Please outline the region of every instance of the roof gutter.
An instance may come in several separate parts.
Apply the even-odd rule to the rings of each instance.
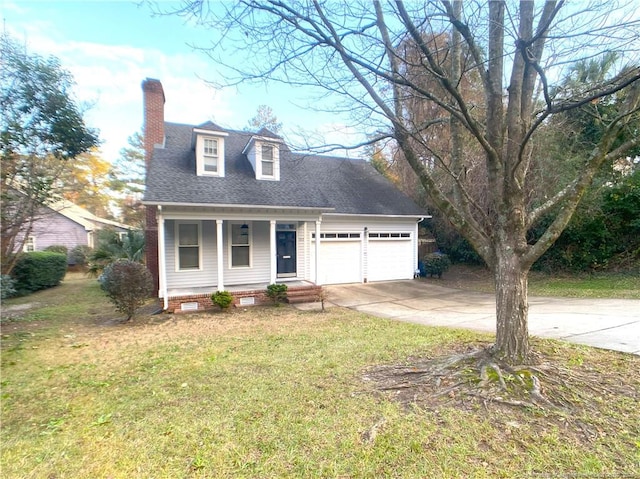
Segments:
[[[335,210],[335,208],[321,207],[304,207],[292,206],[270,205],[222,204],[200,203],[172,202],[162,202],[142,201],[142,205],[154,206],[152,205],[161,206],[192,207],[226,208],[247,209],[261,209],[265,210],[270,209],[299,210],[319,211],[324,212],[330,212]]]
[[[426,218],[431,218],[431,215],[417,214],[398,214],[394,215],[384,214],[369,214],[347,213],[327,213],[331,216],[356,217],[374,217],[397,218],[420,218],[420,222],[421,221]]]

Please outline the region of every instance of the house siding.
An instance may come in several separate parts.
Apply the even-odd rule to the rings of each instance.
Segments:
[[[175,229],[176,221],[172,220],[165,221],[166,263],[167,288],[189,288],[195,286],[213,286],[217,284],[216,274],[217,270],[216,245],[216,235],[215,237],[216,226],[214,221],[201,221],[202,235],[202,242],[201,246],[202,250],[202,263],[201,270],[176,271],[176,246]]]
[[[231,268],[231,263],[230,259],[231,249],[229,243],[229,234],[230,222],[225,222],[223,226],[223,232],[225,240],[224,257],[224,284],[229,285],[248,284],[258,282],[268,282],[270,279],[270,226],[269,222],[259,221],[249,222],[252,231],[251,246],[251,267],[235,268]]]
[[[217,266],[216,222],[212,220],[199,221],[202,226],[202,264],[200,270],[176,271],[176,247],[175,228],[176,220],[165,220],[165,229],[167,289],[182,289],[206,287],[214,288],[218,285],[217,272]],[[260,221],[250,222],[252,230],[251,254],[252,260],[250,268],[230,268],[229,224],[226,220],[223,224],[223,237],[224,285],[235,285],[269,281],[270,277],[269,244],[269,223]]]
[[[79,245],[88,245],[88,234],[84,227],[56,212],[52,212],[39,217],[34,223],[30,236],[35,237],[36,243],[36,250],[41,251],[52,245],[64,245],[69,251]]]
[[[386,243],[388,248],[375,248],[377,256],[386,262],[398,259],[393,279],[411,278],[415,269],[417,251],[416,218],[346,217],[332,217],[328,215],[323,218],[320,229],[322,233],[359,233],[360,237],[334,241],[327,239],[323,241],[332,245],[325,248],[325,253],[336,253],[332,258],[327,257],[322,267],[320,283],[336,283],[385,279],[379,275],[380,268],[371,268],[368,256],[374,249],[370,247],[370,242]],[[215,216],[200,220],[196,220],[197,216],[189,214],[180,219],[165,219],[165,226],[167,290],[184,294],[198,290],[213,291],[218,288],[218,272]],[[268,284],[271,280],[270,220],[260,218],[244,220],[240,215],[233,219],[224,219],[222,227],[223,288],[261,283]],[[197,221],[201,224],[202,269],[196,271],[176,271],[176,247],[175,230],[177,221]],[[276,223],[296,223],[297,278],[315,282],[315,241],[311,238],[315,232],[316,221],[298,221],[281,216]],[[251,267],[232,268],[230,264],[231,253],[230,232],[232,223],[248,224],[250,233]],[[368,238],[365,234],[365,227],[368,232],[410,233],[411,237],[401,240]]]
[[[296,252],[297,256],[296,273],[299,278],[308,278],[308,266],[309,262],[308,257],[308,241],[306,241],[307,234],[306,233],[308,229],[306,222],[297,222],[296,239]]]

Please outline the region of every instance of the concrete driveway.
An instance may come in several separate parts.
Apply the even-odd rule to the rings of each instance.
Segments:
[[[357,284],[324,286],[330,303],[368,313],[375,316],[433,326],[445,326],[489,332],[495,332],[495,299],[492,294],[478,293],[442,287],[429,282],[414,280]],[[566,340],[571,342],[640,355],[640,300],[554,298],[529,296],[529,330],[531,335]]]

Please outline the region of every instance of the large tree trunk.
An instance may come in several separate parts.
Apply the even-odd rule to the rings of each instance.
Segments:
[[[495,352],[497,357],[504,360],[510,364],[521,364],[528,360],[530,349],[528,331],[528,298],[527,294],[528,282],[528,268],[523,268],[519,258],[512,248],[500,248],[496,253],[496,259],[494,267],[494,274],[496,294],[496,306],[497,322]]]

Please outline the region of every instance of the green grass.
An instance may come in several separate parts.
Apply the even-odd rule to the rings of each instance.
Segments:
[[[640,299],[640,276],[627,274],[609,273],[603,273],[591,275],[568,276],[556,277],[532,273],[529,284],[529,293],[533,295],[594,298],[615,298]]]
[[[37,324],[17,321],[3,325],[1,467],[4,478],[165,477],[275,478],[322,477],[376,478],[381,477],[478,478],[580,475],[640,475],[640,411],[629,397],[601,399],[592,423],[578,407],[574,415],[599,433],[589,441],[582,441],[543,411],[442,407],[435,409],[404,408],[386,396],[376,395],[362,377],[363,370],[377,364],[411,360],[413,356],[437,356],[461,345],[489,339],[470,332],[386,321],[339,308],[326,313],[304,313],[286,307],[239,310],[224,314],[141,318],[130,325],[106,322],[112,309],[91,280],[67,280],[54,295],[46,291],[30,298],[43,304]],[[541,343],[567,367],[601,368],[610,382],[623,377],[637,393],[639,358],[553,342]],[[368,442],[362,436],[383,419],[375,440]]]
[[[565,273],[558,275],[553,275],[533,270],[529,275],[529,294],[535,296],[576,297],[593,298],[640,299],[640,274],[629,272],[623,273],[611,272],[585,273],[570,275]],[[444,274],[442,279],[433,280],[427,279],[443,286],[489,293],[494,292],[493,279],[490,272],[486,267],[473,265],[455,264]]]

